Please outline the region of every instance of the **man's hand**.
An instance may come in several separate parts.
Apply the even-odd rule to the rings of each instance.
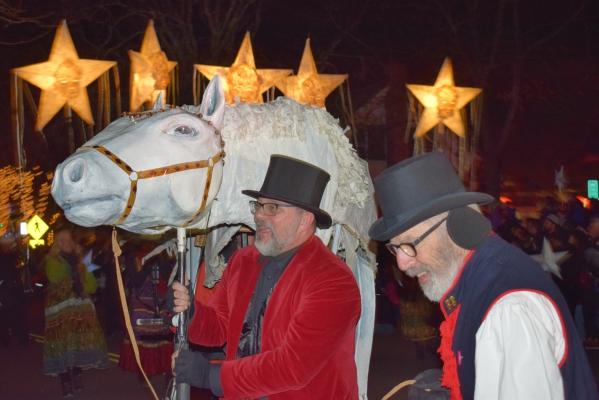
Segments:
[[[210,382],[209,378],[210,368],[210,362],[199,353],[188,350],[178,350],[173,353],[171,366],[173,370],[173,375],[177,377],[176,380],[177,383],[186,383],[194,387],[210,389]]]
[[[172,288],[174,292],[174,305],[173,311],[176,313],[183,312],[188,309],[191,303],[191,299],[187,288],[179,282],[173,281]]]

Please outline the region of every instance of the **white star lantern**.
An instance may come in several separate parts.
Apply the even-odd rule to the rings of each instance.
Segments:
[[[166,102],[166,89],[170,82],[170,73],[177,64],[177,62],[169,61],[164,53],[161,49],[152,20],[148,22],[142,45],[140,52],[129,50],[131,65],[130,90],[130,111],[136,111],[145,101],[150,101],[153,105],[161,92],[163,95],[160,107],[164,107]]]
[[[555,184],[558,188],[561,193],[568,183],[564,173],[564,169],[562,165],[559,171],[555,171]]]
[[[307,39],[297,76],[291,76],[283,78],[276,82],[276,86],[283,92],[285,96],[292,98],[301,103],[306,103],[312,106],[325,107],[325,99],[330,93],[347,79],[347,75],[318,74],[318,73],[310,46],[310,39]]]
[[[552,248],[547,238],[544,238],[543,241],[542,253],[537,255],[532,255],[531,257],[540,264],[543,269],[544,270],[554,274],[561,279],[562,278],[559,265],[566,260],[569,256],[567,251],[557,252],[553,252]]]
[[[453,70],[450,59],[446,58],[442,66],[434,86],[414,85],[410,84],[406,85],[416,98],[424,105],[425,109],[421,116],[413,138],[418,138],[422,136],[436,125],[441,124],[445,125],[457,135],[461,137],[465,137],[465,128],[461,117],[460,110],[483,90],[476,88],[456,87],[454,83]]]
[[[235,97],[239,97],[241,102],[254,103],[263,103],[262,93],[269,89],[280,79],[292,73],[292,70],[264,69],[256,69],[249,33],[247,31],[234,63],[229,67],[194,64],[195,68],[210,80],[219,72],[222,78],[222,85],[225,95],[226,101],[230,104],[234,104]]]
[[[79,59],[65,20],[62,21],[57,30],[48,61],[18,68],[12,70],[16,75],[42,89],[39,104],[39,110],[36,125],[36,130],[41,130],[56,113],[66,104],[71,108],[87,123],[91,125],[94,123],[86,87],[109,69],[117,63],[113,61],[104,61]]]

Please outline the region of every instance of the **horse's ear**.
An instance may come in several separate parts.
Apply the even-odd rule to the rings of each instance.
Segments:
[[[161,90],[158,95],[155,101],[153,106],[153,110],[159,110],[165,107],[165,102],[164,97],[165,91],[163,90]]]
[[[206,88],[200,107],[200,111],[203,115],[205,119],[212,121],[213,125],[218,129],[222,128],[225,106],[225,101],[224,92],[222,86],[220,74],[216,74]]]

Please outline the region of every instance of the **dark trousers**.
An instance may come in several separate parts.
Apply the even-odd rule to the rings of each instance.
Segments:
[[[28,341],[28,332],[26,318],[25,298],[22,287],[17,286],[9,288],[9,291],[4,293],[2,305],[0,307],[0,341],[2,345],[8,345],[10,341],[10,334],[18,337],[20,343],[23,344]],[[8,283],[7,281],[2,284]]]
[[[597,324],[597,312],[599,297],[597,293],[593,291],[584,291],[581,295],[581,300],[583,320],[585,330],[587,338],[599,338],[599,327]]]

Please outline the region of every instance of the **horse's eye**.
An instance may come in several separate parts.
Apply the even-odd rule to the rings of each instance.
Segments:
[[[174,129],[174,133],[177,135],[193,136],[195,133],[194,129],[187,125],[179,125]]]

